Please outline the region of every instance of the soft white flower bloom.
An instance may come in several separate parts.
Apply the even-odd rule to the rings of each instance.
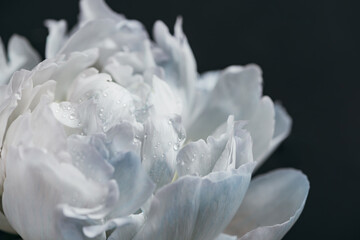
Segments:
[[[194,57],[183,31],[181,17],[176,22],[173,37],[163,22],[155,22],[152,42],[142,24],[114,12],[101,0],[81,0],[79,22],[69,34],[65,21],[46,20],[49,31],[46,46],[46,59],[40,63],[38,55],[23,38],[15,36],[9,41],[8,62],[0,42],[0,142],[1,148],[0,171],[0,193],[2,204],[0,215],[0,229],[18,234],[25,240],[71,239],[152,240],[167,239],[264,239],[268,240],[281,239],[298,218],[304,206],[309,188],[307,178],[299,171],[288,169],[275,171],[250,181],[252,173],[289,133],[292,121],[283,108],[262,94],[262,79],[260,67],[254,65],[229,67],[224,70],[198,74]]]

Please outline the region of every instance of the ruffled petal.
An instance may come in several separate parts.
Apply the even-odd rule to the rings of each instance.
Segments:
[[[251,138],[245,130],[242,130],[243,125],[239,122],[234,122],[233,116],[230,116],[225,127],[220,129],[211,136],[207,137],[207,142],[201,139],[196,142],[189,143],[180,150],[177,156],[177,172],[178,176],[191,175],[197,175],[204,176],[214,171],[222,171],[233,168],[237,168],[243,164],[253,161],[252,150],[252,143]]]
[[[175,32],[174,36],[171,35],[166,25],[162,21],[157,21],[154,26],[153,33],[156,44],[161,48],[162,52],[166,54],[168,58],[166,61],[161,61],[162,59],[154,51],[155,57],[159,65],[163,67],[165,71],[165,79],[172,87],[178,91],[179,96],[181,96],[185,106],[189,106],[192,104],[194,96],[194,88],[197,75],[197,68],[195,59],[186,37],[182,29],[182,20],[179,16],[175,24],[174,31]],[[190,112],[184,112],[185,115],[190,114]],[[191,109],[185,109],[188,111]]]
[[[89,183],[74,167],[69,164],[63,163],[57,163],[55,159],[50,155],[38,149],[28,149],[11,148],[8,153],[8,159],[12,160],[7,162],[6,178],[5,180],[3,198],[2,197],[4,211],[10,223],[20,236],[25,239],[34,240],[44,240],[51,239],[55,236],[59,236],[59,240],[61,235],[57,227],[60,221],[60,217],[56,210],[57,205],[63,203],[71,203],[75,205],[92,206],[96,205],[98,201],[96,192],[105,191]]]
[[[105,18],[87,22],[73,33],[60,50],[59,53],[70,53],[76,51],[82,51],[93,48],[99,48],[99,53],[98,66],[103,67],[109,57],[118,51],[122,51],[125,49],[134,50],[141,46],[148,37],[147,33],[141,23],[133,20],[125,20],[119,23],[113,19]]]
[[[33,112],[22,115],[15,120],[8,130],[11,137],[6,139],[6,152],[2,152],[3,159],[6,164],[6,176],[4,184],[3,201],[3,206],[5,214],[13,228],[25,239],[50,239],[57,235],[61,239],[68,239],[66,234],[75,230],[74,225],[64,223],[64,218],[68,217],[63,214],[61,205],[68,205],[78,208],[90,209],[105,205],[105,209],[110,206],[112,201],[118,197],[116,183],[109,181],[101,181],[97,179],[98,174],[91,174],[91,178],[87,178],[82,171],[76,167],[76,163],[67,151],[66,137],[61,125],[57,122],[48,106],[49,100],[44,96]],[[78,234],[84,225],[94,224],[94,220],[91,222],[84,220],[76,225]],[[95,170],[100,170],[99,161],[93,162]],[[99,209],[94,213],[99,215]],[[26,204],[22,199],[27,199]]]
[[[152,200],[150,210],[145,222],[141,229],[133,239],[138,240],[146,239],[153,240],[179,239],[183,240],[190,239],[194,240],[201,239],[213,239],[222,232],[233,217],[237,209],[240,205],[249,184],[254,164],[250,163],[242,166],[238,169],[224,172],[214,172],[203,178],[190,176],[183,177],[175,182],[164,187],[157,192]]]
[[[242,240],[249,239],[257,240],[261,239],[266,240],[277,240],[281,239],[298,219],[303,209],[309,190],[309,183],[307,177],[299,171],[290,169],[283,169],[274,171],[256,178],[251,183],[249,189],[237,213],[225,232],[232,235],[237,235]]]

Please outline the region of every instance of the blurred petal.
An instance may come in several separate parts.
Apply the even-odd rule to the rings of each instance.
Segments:
[[[130,223],[122,226],[117,227],[111,234],[108,239],[109,240],[131,240],[139,230],[143,224],[145,219],[143,214],[139,214],[137,215],[130,215],[130,216],[132,220]]]
[[[70,53],[76,51],[82,51],[93,48],[99,49],[99,56],[98,63],[100,67],[103,67],[109,57],[113,55],[117,52],[126,49],[132,50],[136,49],[143,44],[144,40],[148,39],[147,33],[141,23],[133,20],[126,20],[119,22],[109,18],[87,22],[71,35],[61,49],[59,53]]]
[[[183,240],[190,239],[194,240],[201,239],[211,239],[220,234],[231,220],[236,210],[240,205],[248,186],[254,165],[253,162],[240,167],[239,169],[223,172],[214,172],[203,178],[188,176],[180,178],[179,180],[160,189],[155,195],[152,201],[149,213],[142,228],[135,236],[133,240],[140,240],[144,239],[155,240],[179,239]]]
[[[83,52],[73,52],[66,56],[66,58],[63,64],[59,64],[57,71],[52,75],[52,79],[54,79],[57,83],[55,96],[56,100],[65,100],[67,96],[70,86],[77,75],[84,70],[94,64],[98,57],[98,53],[97,49],[90,49]]]
[[[98,19],[107,18],[112,19],[117,21],[121,21],[125,19],[125,17],[121,14],[119,14],[115,12],[107,6],[104,0],[81,0],[80,3],[80,24],[84,24],[86,22]]]
[[[290,133],[292,124],[292,120],[291,118],[286,111],[285,108],[278,103],[275,103],[275,128],[273,137],[270,144],[270,148],[271,150],[276,148]]]
[[[34,50],[28,41],[23,37],[18,35],[14,35],[9,39],[8,50],[8,57],[9,61],[7,63],[6,59],[3,45],[0,40],[0,73],[1,71],[0,78],[0,84],[6,84],[10,78],[13,73],[18,70],[23,69],[31,70],[34,66],[40,62],[40,57],[38,53]]]
[[[248,191],[239,209],[234,218],[227,228],[225,232],[232,235],[237,235],[242,240],[248,239],[259,240],[277,240],[281,239],[298,219],[303,209],[309,190],[309,183],[306,176],[297,170],[287,169],[277,170],[255,178],[251,183]]]
[[[65,20],[58,20],[60,21],[52,20],[45,20],[45,25],[48,29],[49,33],[46,40],[45,54],[46,58],[51,58],[57,55],[57,54],[67,39],[66,30],[67,32],[67,24]]]
[[[156,76],[154,76],[152,81],[153,89],[152,94],[150,94],[149,100],[149,104],[153,106],[153,108],[156,113],[156,114],[168,116],[171,115],[176,115],[174,114],[180,115],[182,112],[182,107],[181,100],[174,94],[172,90],[167,83],[160,79]]]
[[[220,234],[215,240],[237,240],[237,237],[236,236],[232,236],[224,234]]]

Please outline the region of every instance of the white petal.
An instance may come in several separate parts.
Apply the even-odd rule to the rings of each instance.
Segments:
[[[134,238],[134,240],[140,240],[144,239],[155,240],[179,239],[183,240],[190,239],[194,240],[201,239],[211,239],[220,234],[231,220],[237,209],[240,205],[248,186],[254,164],[250,162],[236,170],[212,173],[203,178],[187,176],[182,178],[175,182],[164,187],[157,192],[153,198],[149,213],[143,226]]]
[[[46,20],[44,25],[48,28],[49,32],[48,37],[47,35],[45,53],[46,58],[51,58],[57,55],[57,54],[67,39],[67,34],[66,36],[67,28],[67,24],[65,20],[58,20],[60,21],[52,20]]]
[[[98,19],[105,18],[109,18],[117,21],[121,21],[125,19],[126,18],[122,15],[117,13],[110,9],[106,4],[104,0],[84,0],[80,1],[80,24],[84,24],[86,22]]]
[[[207,138],[207,142],[201,139],[196,142],[192,142],[183,147],[177,156],[177,172],[179,176],[189,175],[197,175],[204,176],[213,171],[222,171],[233,168],[237,168],[243,164],[253,161],[252,152],[252,142],[249,134],[242,130],[242,125],[238,122],[234,123],[232,115],[230,116],[224,129]]]
[[[303,209],[309,190],[309,183],[305,175],[298,171],[289,169],[274,171],[256,178],[251,183],[249,189],[239,209],[231,223],[226,229],[226,233],[239,236],[241,240],[249,239],[257,240],[261,239],[268,240],[278,240],[282,238],[297,220]]]
[[[188,130],[190,139],[197,139],[206,137],[224,122],[229,115],[234,115],[235,120],[249,120],[255,112],[260,100],[262,92],[262,85],[261,70],[256,65],[249,65],[244,67],[238,66],[231,66],[222,71],[216,84],[209,96],[205,107],[200,114],[197,120],[192,124]]]
[[[190,105],[191,113],[185,118],[184,119],[184,124],[187,129],[190,127],[199,116],[206,106],[209,100],[209,97],[211,97],[211,93],[216,85],[220,75],[220,71],[210,71],[205,73],[204,73],[199,76],[198,79],[195,84],[195,92],[194,101],[192,105],[191,107]]]
[[[103,67],[109,57],[118,51],[121,51],[125,49],[133,50],[138,48],[148,37],[147,33],[141,23],[131,20],[125,20],[119,23],[112,19],[106,18],[108,19],[102,19],[91,21],[86,23],[71,35],[60,51],[60,53],[70,53],[74,51],[82,51],[93,48],[98,48],[100,53],[98,63],[100,67]]]
[[[6,58],[4,52],[4,47],[0,41],[0,69],[2,73],[0,76],[0,84],[6,84],[12,74],[16,71],[22,69],[26,69],[30,70],[37,64],[40,62],[40,57],[38,53],[33,49],[28,41],[23,37],[18,35],[14,35],[9,39],[8,52],[8,56],[10,62],[6,63]]]
[[[275,103],[275,125],[274,134],[270,144],[270,148],[271,150],[276,148],[290,133],[292,124],[292,120],[291,118],[286,111],[284,107],[277,103]]]
[[[44,240],[51,239],[55,236],[63,240],[57,227],[60,222],[60,217],[56,210],[57,205],[61,203],[71,203],[76,205],[89,206],[96,204],[100,200],[94,193],[103,191],[102,189],[98,189],[91,184],[87,183],[86,179],[74,168],[68,164],[60,164],[50,155],[36,149],[22,149],[11,148],[6,156],[12,161],[7,161],[7,165],[6,176],[2,201],[5,214],[13,227],[22,238],[32,240]]]
[[[52,79],[57,80],[56,92],[55,96],[56,100],[63,100],[67,99],[67,96],[70,86],[77,75],[84,70],[94,64],[98,57],[98,53],[97,49],[92,49],[82,52],[73,52],[68,55],[65,60],[63,64],[59,65],[57,71],[52,75]]]
[[[145,124],[144,127],[144,140],[142,148],[142,164],[154,182],[160,187],[170,182],[173,178],[175,172],[177,151],[179,150],[185,139],[185,132],[181,125],[181,121],[178,116],[172,117],[166,117],[153,115]]]
[[[254,160],[258,162],[257,167],[261,165],[265,159],[264,156],[266,156],[269,150],[271,141],[274,133],[275,121],[275,116],[274,105],[272,101],[268,96],[264,96],[261,100],[253,116],[249,119],[248,123],[245,128],[250,132],[253,142],[253,150]]]
[[[195,58],[189,45],[187,39],[182,30],[182,19],[178,17],[174,28],[175,36],[171,36],[168,29],[164,23],[160,21],[157,21],[154,26],[153,32],[155,41],[157,44],[169,57],[168,61],[157,63],[164,68],[166,81],[175,89],[179,91],[178,93],[183,99],[184,104],[191,106],[194,95],[194,87],[197,76],[197,70]]]
[[[149,100],[149,104],[153,106],[153,109],[156,114],[168,116],[175,115],[179,115],[182,113],[182,109],[181,100],[174,94],[172,90],[167,83],[160,79],[156,76],[154,76],[152,81],[153,89],[152,93],[150,95]]]

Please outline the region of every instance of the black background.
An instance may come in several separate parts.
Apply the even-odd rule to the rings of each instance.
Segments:
[[[129,18],[141,20],[150,32],[153,24],[159,18],[172,28],[177,15],[182,15],[184,19],[184,29],[197,60],[199,72],[215,69],[221,69],[229,65],[255,63],[262,67],[264,76],[264,93],[271,96],[273,100],[281,100],[294,120],[292,134],[270,158],[257,173],[261,173],[282,167],[292,167],[302,170],[310,179],[311,189],[305,209],[299,220],[286,236],[284,240],[325,239],[360,239],[359,220],[360,213],[359,176],[360,165],[359,142],[359,80],[359,24],[359,7],[355,1],[315,0],[302,1],[272,0],[173,1],[169,0],[159,1],[150,0],[114,1],[108,0],[109,5],[116,11],[123,13]],[[44,56],[44,48],[47,31],[43,25],[43,19],[66,19],[71,27],[77,21],[78,1],[42,1],[16,0],[8,1],[0,0],[0,34],[6,43],[13,32],[26,36],[37,50]],[[0,234],[0,239],[15,239],[11,236],[5,236]]]

